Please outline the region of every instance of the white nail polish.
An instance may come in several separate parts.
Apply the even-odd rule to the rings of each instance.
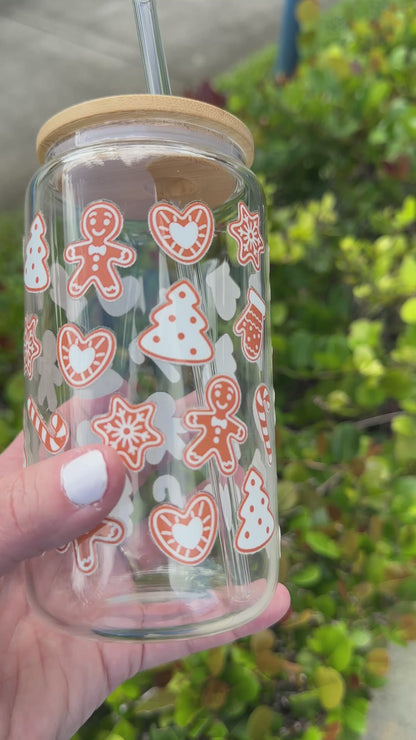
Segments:
[[[68,499],[75,504],[80,505],[87,505],[99,501],[103,496],[107,486],[108,480],[106,464],[103,456],[99,450],[94,450],[81,455],[70,462],[63,466],[61,473],[61,481],[63,489]]]

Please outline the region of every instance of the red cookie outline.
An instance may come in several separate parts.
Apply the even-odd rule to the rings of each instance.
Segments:
[[[208,493],[202,492],[193,496],[188,502],[184,510],[170,504],[163,504],[152,510],[149,519],[149,527],[152,538],[161,551],[170,558],[182,564],[189,565],[195,565],[202,562],[209,554],[216,539],[218,528],[218,510],[214,499]],[[202,529],[203,533],[197,545],[191,548],[187,548],[176,539],[173,534],[173,527],[177,524],[188,526],[195,518],[194,510],[199,508],[197,515],[202,521]],[[180,550],[186,550],[183,554]],[[166,529],[161,529],[162,525]]]
[[[271,509],[271,504],[270,497],[266,490],[264,478],[253,464],[251,465],[245,476],[242,487],[243,497],[237,513],[241,523],[235,537],[235,546],[237,551],[243,554],[249,554],[261,551],[271,540],[276,528],[276,524],[274,515]],[[239,543],[243,532],[247,524],[247,518],[243,516],[242,511],[248,499],[252,493],[247,489],[251,479],[254,475],[260,481],[259,488],[267,502],[267,511],[270,515],[273,522],[273,527],[268,535],[267,539],[264,539],[260,544],[253,547],[242,547]]]
[[[266,315],[266,305],[264,300],[254,288],[249,287],[247,293],[247,302],[243,311],[233,325],[233,333],[241,338],[241,350],[246,359],[250,362],[257,362],[262,354],[265,328],[264,324]],[[250,343],[251,332],[250,327],[247,330],[247,319],[253,306],[256,308],[262,319],[260,336],[261,340],[255,353],[253,353]]]
[[[66,545],[57,548],[58,552],[65,553],[72,545],[74,552],[76,566],[84,575],[90,575],[94,573],[98,566],[98,555],[95,546],[98,543],[117,545],[123,541],[126,535],[126,530],[124,524],[119,520],[110,516],[107,517],[94,528],[86,534],[82,535]]]
[[[147,356],[171,363],[185,365],[191,365],[204,364],[211,361],[214,356],[214,349],[211,342],[206,334],[209,328],[209,323],[205,316],[200,309],[201,303],[201,298],[199,294],[192,284],[188,280],[184,279],[173,283],[167,291],[163,301],[156,305],[149,314],[150,326],[141,332],[137,338],[137,343],[141,351]],[[169,354],[155,351],[147,346],[148,337],[154,335],[156,327],[160,327],[159,316],[166,311],[173,302],[170,296],[183,288],[191,293],[193,297],[193,309],[201,321],[202,327],[197,330],[205,345],[206,354],[202,356],[197,356],[193,359],[189,357]]]
[[[169,203],[156,203],[149,212],[148,219],[149,228],[155,241],[165,254],[177,262],[186,265],[195,264],[206,254],[212,242],[214,231],[214,218],[210,209],[204,203],[194,202],[181,211]],[[181,229],[186,229],[189,224],[195,224],[198,231],[196,239],[189,246],[177,241],[171,232],[171,226],[176,225]],[[192,218],[193,212],[197,212],[196,218]],[[201,234],[202,229],[206,232]]]
[[[58,333],[57,342],[57,357],[59,367],[65,380],[71,387],[78,388],[82,388],[89,385],[105,372],[113,361],[116,349],[116,340],[112,332],[104,328],[100,328],[92,331],[85,335],[81,331],[75,324],[68,323],[62,326]],[[90,366],[81,372],[75,371],[70,365],[70,351],[73,346],[78,347],[82,352],[92,348],[95,354]],[[97,356],[98,349],[103,355],[98,361]],[[90,372],[91,366],[95,366],[94,370]],[[104,349],[101,348],[104,341]],[[72,336],[73,341],[70,341]]]
[[[165,440],[163,434],[152,424],[156,411],[156,405],[149,401],[138,404],[131,404],[118,393],[111,397],[109,412],[98,416],[91,421],[91,430],[102,439],[103,443],[115,449],[126,464],[128,468],[134,471],[139,471],[145,466],[145,454],[147,449],[163,445]],[[147,438],[143,441],[141,437],[142,433],[141,424],[145,429]]]

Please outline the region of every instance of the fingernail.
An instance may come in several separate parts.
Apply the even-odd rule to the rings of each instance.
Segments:
[[[108,484],[108,478],[106,464],[103,456],[99,450],[94,450],[81,455],[62,467],[61,474],[61,481],[64,492],[68,499],[73,503],[81,506],[91,504],[102,499]]]

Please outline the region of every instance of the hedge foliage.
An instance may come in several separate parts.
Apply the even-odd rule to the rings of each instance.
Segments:
[[[268,197],[272,272],[272,312],[278,421],[279,499],[283,536],[282,579],[291,589],[293,612],[287,621],[252,637],[137,676],[117,689],[77,735],[76,740],[160,740],[224,738],[239,740],[355,740],[363,734],[372,690],[381,684],[388,669],[387,641],[416,638],[416,452],[416,146],[416,22],[412,2],[344,3],[342,17],[339,5],[322,24],[314,0],[305,0],[298,6],[302,28],[302,62],[294,79],[278,86],[270,77],[274,52],[268,50],[220,83],[229,109],[247,122],[256,137],[256,172],[262,177]],[[2,381],[8,378],[1,400],[0,428],[19,395],[19,382],[12,373],[15,361],[15,335],[4,315],[0,327]],[[10,285],[1,284],[0,299],[21,310],[13,278]]]

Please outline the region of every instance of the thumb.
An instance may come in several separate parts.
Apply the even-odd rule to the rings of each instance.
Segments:
[[[61,546],[93,528],[113,509],[123,491],[126,473],[122,460],[112,448],[101,445],[72,450],[1,478],[0,515],[0,576],[15,566],[18,562],[35,556],[46,550]]]

